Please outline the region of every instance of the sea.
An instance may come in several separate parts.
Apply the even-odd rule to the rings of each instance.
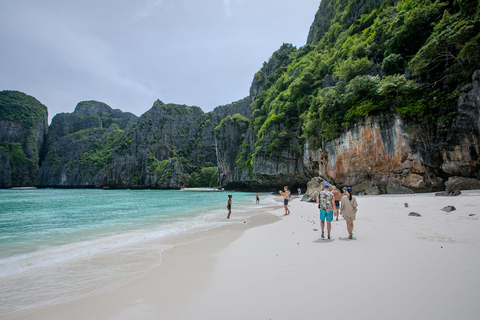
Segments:
[[[182,242],[200,237],[212,230],[243,222],[253,213],[277,202],[272,195],[261,194],[261,204],[255,204],[255,193],[224,191],[152,190],[48,189],[2,189],[0,193],[0,317],[21,310],[60,303],[100,292],[105,292],[143,275],[160,264],[163,251]],[[228,194],[232,195],[232,217],[226,220]]]

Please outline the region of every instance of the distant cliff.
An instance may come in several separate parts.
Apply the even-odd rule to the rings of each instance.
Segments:
[[[182,105],[168,104],[158,101],[153,104],[152,108],[139,118],[132,114],[115,110],[102,102],[88,101],[79,103],[73,113],[58,114],[53,119],[46,142],[46,153],[36,185],[40,187],[78,187],[113,188],[158,188],[162,189],[181,188],[188,183],[190,174],[198,175],[203,167],[216,166],[214,128],[221,120],[232,112],[249,115],[249,102],[245,99],[233,104],[219,107],[206,115],[200,108]]]
[[[73,113],[64,113],[58,114],[52,119],[45,145],[46,153],[37,179],[36,186],[43,187],[95,187],[95,180],[107,162],[112,152],[117,148],[123,137],[125,132],[137,119],[135,115],[116,110],[103,103],[92,101],[79,102]]]
[[[46,137],[48,128],[47,119],[48,117],[47,108],[36,99],[23,93],[16,91],[0,91],[0,188],[19,187],[29,187],[33,186],[38,174],[40,158],[44,141]]]

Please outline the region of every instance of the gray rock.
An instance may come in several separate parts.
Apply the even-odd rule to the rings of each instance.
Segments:
[[[46,107],[33,97],[17,91],[0,91],[0,105],[2,118],[0,120],[0,188],[19,187],[32,187],[37,177],[41,160],[42,150],[48,129],[47,118],[48,113]]]
[[[447,191],[439,192],[435,193],[435,196],[457,196],[461,194],[462,193],[458,190],[451,190]]]
[[[389,183],[387,186],[387,193],[390,194],[413,194],[414,192],[410,189],[406,187],[404,187],[394,183]]]
[[[445,186],[446,190],[471,190],[480,189],[480,179],[477,179],[465,177],[453,176],[455,177],[451,177],[445,182]]]
[[[418,213],[414,212],[411,212],[407,215],[410,216],[420,217],[422,216]]]
[[[453,206],[447,206],[441,209],[441,210],[446,212],[450,212],[455,210],[457,209]]]

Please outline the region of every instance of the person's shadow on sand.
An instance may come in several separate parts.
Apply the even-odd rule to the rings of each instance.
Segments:
[[[349,239],[348,237],[339,237],[339,240],[344,241],[349,241],[358,240],[354,237],[351,238],[353,239]]]
[[[312,242],[317,243],[330,243],[334,241],[335,239],[320,238],[317,240]]]

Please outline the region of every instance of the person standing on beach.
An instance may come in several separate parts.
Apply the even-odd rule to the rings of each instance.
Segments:
[[[353,221],[355,220],[356,216],[357,208],[358,206],[356,198],[352,196],[352,189],[353,188],[349,187],[345,189],[347,194],[342,197],[341,202],[341,208],[342,212],[347,224],[347,229],[349,236],[348,238],[351,239],[353,238]]]
[[[334,196],[329,190],[329,185],[325,184],[322,191],[318,195],[317,199],[317,203],[319,203],[320,212],[321,230],[322,232],[320,237],[325,238],[324,234],[325,220],[327,221],[327,231],[328,239],[331,239],[331,222],[333,219],[333,209],[335,205],[334,200]]]
[[[332,193],[334,197],[334,201],[335,205],[334,212],[336,219],[336,221],[339,221],[338,216],[339,218],[340,201],[342,197],[342,196],[338,190],[337,190],[336,186],[332,186],[332,190],[331,193]]]
[[[256,196],[256,204],[259,204],[260,203],[259,194],[257,191]]]
[[[301,194],[301,188],[297,188],[299,189],[297,190],[298,192],[299,197]]]
[[[232,197],[232,195],[228,195],[229,198],[228,201],[227,205],[228,213],[227,219],[229,219],[231,214]]]
[[[289,191],[287,186],[285,186],[283,191],[280,190],[279,193],[283,196],[284,200],[285,215],[289,215],[290,214],[290,210],[288,208],[288,203],[291,192]]]

